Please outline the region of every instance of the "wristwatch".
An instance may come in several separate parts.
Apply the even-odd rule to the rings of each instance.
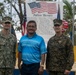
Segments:
[[[44,68],[44,65],[40,65],[40,66]]]

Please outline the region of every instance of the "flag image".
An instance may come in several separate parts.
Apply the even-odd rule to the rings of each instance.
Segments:
[[[28,4],[30,7],[33,14],[37,12],[38,10],[39,7],[40,9],[40,4],[35,2],[30,2],[32,3],[28,3]]]
[[[24,10],[24,16],[22,26],[22,34],[23,36],[26,32],[26,10]]]
[[[47,12],[49,14],[56,14],[57,12],[57,10],[56,3],[48,3],[44,1],[40,1],[42,2],[34,2],[28,3],[29,6],[32,12],[32,14],[36,13],[36,12],[40,13]]]
[[[57,10],[56,3],[47,3],[48,7],[47,6],[48,10],[48,13],[51,14],[56,14],[57,12]]]
[[[40,8],[38,8],[38,13],[48,12],[47,4],[44,0],[43,2],[39,2],[40,6]]]

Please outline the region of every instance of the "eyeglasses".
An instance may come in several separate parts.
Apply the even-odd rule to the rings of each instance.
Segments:
[[[5,22],[5,24],[12,24],[9,22]]]

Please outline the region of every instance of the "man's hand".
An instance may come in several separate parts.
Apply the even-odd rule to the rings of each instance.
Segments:
[[[21,65],[18,65],[19,71],[21,69]]]
[[[44,70],[44,67],[40,66],[38,73],[40,75],[42,75]]]
[[[64,73],[65,75],[69,75],[70,73],[70,71],[69,70],[65,70]]]

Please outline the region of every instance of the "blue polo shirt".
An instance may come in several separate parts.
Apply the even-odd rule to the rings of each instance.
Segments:
[[[42,37],[36,34],[32,37],[28,37],[28,35],[22,36],[22,38],[20,40],[18,47],[18,51],[22,53],[22,59],[23,63],[27,64],[38,63],[41,61],[41,54],[43,54],[47,52],[44,40]]]

